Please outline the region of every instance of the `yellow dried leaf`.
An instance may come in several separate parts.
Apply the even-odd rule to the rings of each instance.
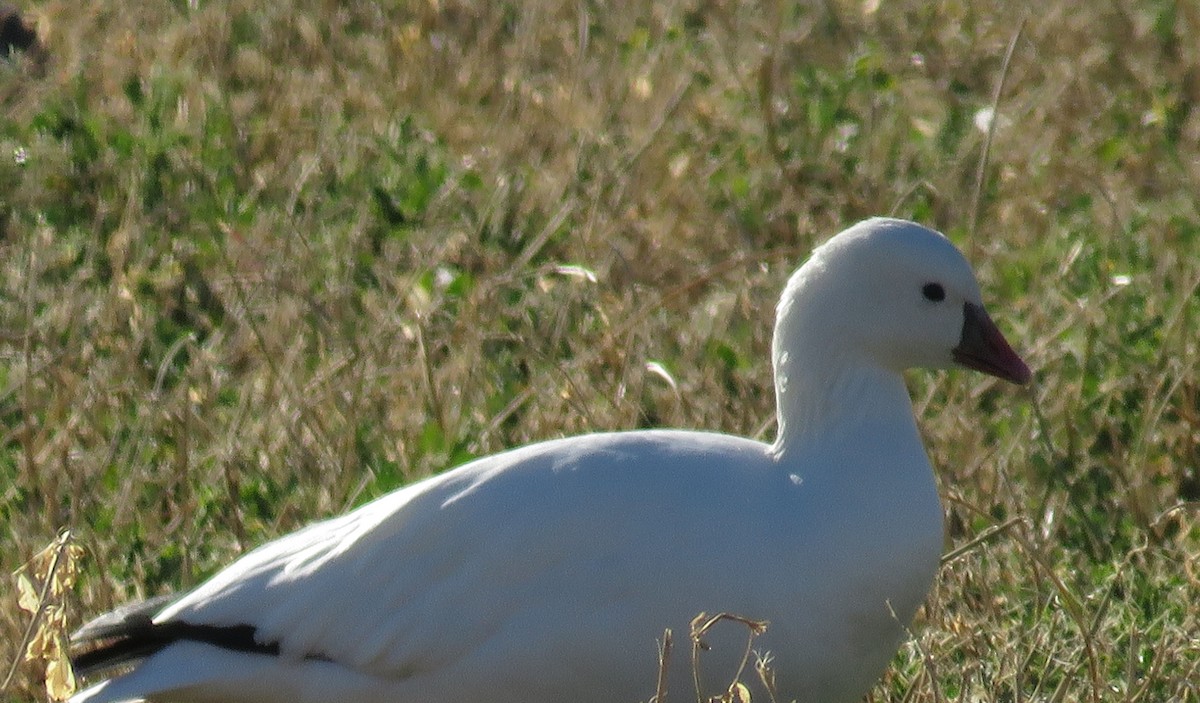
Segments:
[[[31,638],[25,650],[25,657],[26,661],[36,661],[45,660],[49,654],[53,654],[53,647],[55,646],[53,633],[46,628],[39,626],[37,630]]]
[[[751,703],[751,696],[747,687],[740,682],[736,682],[730,687],[728,698],[731,703]]]
[[[69,572],[66,561],[60,561],[54,573],[50,575],[50,594],[54,600],[60,600],[66,591],[70,589],[73,584],[73,577]]]
[[[15,574],[17,583],[18,597],[18,605],[21,609],[31,613],[37,612],[40,602],[38,591],[34,586],[27,573],[21,571]]]
[[[64,633],[67,627],[67,619],[63,607],[59,604],[51,604],[46,606],[43,610],[40,628],[59,633]]]
[[[60,560],[59,569],[61,573],[61,581],[64,589],[69,588],[75,584],[80,570],[79,562],[84,553],[84,549],[80,546],[72,542],[67,544],[64,548],[62,556]]]
[[[48,662],[46,667],[45,682],[47,693],[53,700],[62,701],[71,697],[76,692],[76,682],[74,674],[64,649],[60,646],[56,657]]]

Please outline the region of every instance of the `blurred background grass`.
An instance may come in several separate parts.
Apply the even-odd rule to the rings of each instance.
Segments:
[[[966,373],[912,375],[915,403],[946,497],[949,548],[967,548],[947,565],[909,643],[871,697],[874,701],[1200,700],[1200,411],[1196,373],[1200,272],[1200,6],[1161,0],[1099,3],[913,2],[736,3],[717,0],[642,3],[425,1],[399,5],[301,0],[131,4],[105,0],[45,1],[18,8],[38,33],[45,53],[0,60],[0,539],[0,568],[12,572],[67,527],[87,550],[67,611],[74,624],[120,602],[193,585],[245,548],[477,455],[582,431],[674,425],[772,437],[773,397],[768,351],[774,302],[785,278],[815,243],[868,214],[899,214],[945,230],[974,260],[994,314],[1038,373],[1030,394]],[[12,592],[0,611],[0,657],[13,662],[28,624]],[[44,700],[38,666],[23,665],[5,696],[18,701]],[[999,104],[992,110],[1006,48],[1020,30]],[[988,169],[977,179],[989,129],[994,129]]]

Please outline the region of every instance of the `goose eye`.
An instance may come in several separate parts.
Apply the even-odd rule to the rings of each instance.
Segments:
[[[926,283],[923,287],[922,291],[925,298],[930,301],[937,302],[944,300],[945,296],[945,292],[943,286],[937,283]]]

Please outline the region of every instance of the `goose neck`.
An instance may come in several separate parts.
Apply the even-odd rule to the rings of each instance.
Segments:
[[[776,386],[778,435],[772,451],[779,457],[793,449],[816,443],[856,442],[884,431],[900,441],[911,439],[919,443],[919,435],[912,412],[911,401],[902,375],[848,356],[823,355],[814,357],[825,361],[824,368],[814,368],[808,363],[802,370],[795,355],[784,352],[776,357]]]

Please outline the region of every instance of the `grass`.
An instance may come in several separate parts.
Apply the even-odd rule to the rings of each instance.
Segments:
[[[871,701],[1200,701],[1200,386],[1196,381],[1200,272],[1200,48],[1200,15],[1187,3],[1121,0],[1090,6],[1048,0],[1029,13],[1010,3],[829,2],[810,8],[784,3],[656,2],[619,12],[595,2],[409,2],[399,9],[365,3],[171,2],[136,9],[111,0],[30,4],[50,57],[43,68],[23,59],[0,64],[0,264],[0,569],[14,571],[68,527],[85,549],[76,586],[63,596],[72,624],[123,601],[193,585],[244,549],[465,459],[535,440],[594,430],[680,425],[769,438],[774,407],[768,353],[774,301],[786,276],[814,244],[864,215],[895,213],[945,230],[974,260],[994,314],[1038,373],[1028,394],[969,373],[913,374],[910,385],[947,505],[950,559],[897,662],[870,695]],[[14,661],[29,621],[12,592],[0,609],[0,661]],[[38,666],[22,665],[5,695],[13,701],[45,700]],[[994,97],[1006,51],[1021,24],[998,103]]]

